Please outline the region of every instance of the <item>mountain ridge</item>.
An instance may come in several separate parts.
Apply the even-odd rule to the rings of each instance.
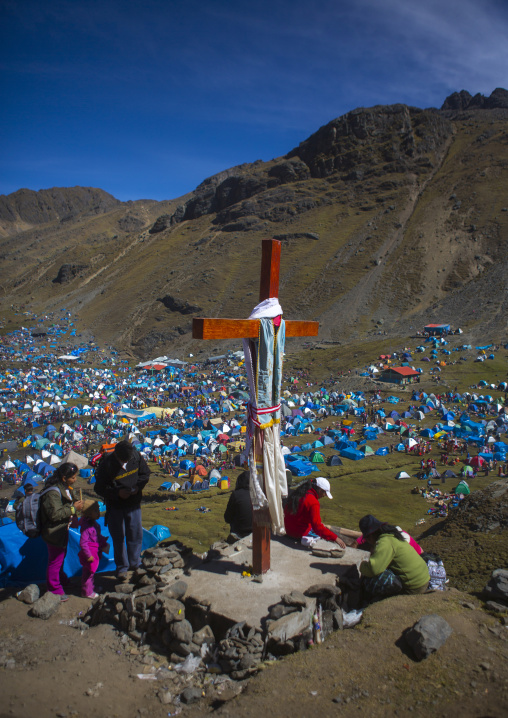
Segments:
[[[286,315],[320,320],[320,339],[335,342],[367,337],[380,330],[397,333],[432,318],[476,327],[487,326],[496,337],[506,332],[507,290],[508,91],[498,88],[484,102],[464,91],[449,96],[441,109],[420,109],[400,104],[359,108],[329,122],[289,152],[272,160],[241,164],[206,179],[192,192],[175,200],[120,202],[100,189],[77,195],[76,205],[64,214],[70,202],[53,200],[49,221],[6,234],[0,241],[0,251],[7,273],[2,285],[4,300],[15,305],[36,303],[48,312],[64,303],[78,311],[80,328],[143,358],[158,353],[200,351],[191,336],[191,313],[178,309],[189,306],[205,316],[246,316],[258,293],[259,239],[272,236],[283,241],[280,293]],[[12,195],[0,198],[0,222],[6,223],[3,211]],[[18,222],[31,218],[18,212]]]

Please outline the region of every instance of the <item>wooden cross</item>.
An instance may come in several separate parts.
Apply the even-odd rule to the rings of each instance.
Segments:
[[[193,318],[193,338],[200,339],[207,339],[258,338],[259,332],[259,319],[252,320],[209,318]],[[259,301],[278,297],[281,248],[281,242],[273,239],[262,240],[262,256]],[[262,574],[270,569],[270,529],[267,525],[265,510],[253,511],[253,568],[254,574]],[[285,320],[286,337],[318,336],[319,322]],[[264,485],[263,476],[260,476],[263,487]],[[257,426],[255,432],[262,431]],[[254,447],[258,443],[254,437]]]

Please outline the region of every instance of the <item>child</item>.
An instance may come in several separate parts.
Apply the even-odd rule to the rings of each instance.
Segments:
[[[98,596],[94,589],[94,575],[98,567],[102,552],[108,553],[110,548],[106,538],[102,536],[99,524],[97,522],[100,516],[99,502],[89,500],[84,502],[84,508],[79,523],[81,531],[79,558],[82,568],[82,596],[86,598],[97,598]]]

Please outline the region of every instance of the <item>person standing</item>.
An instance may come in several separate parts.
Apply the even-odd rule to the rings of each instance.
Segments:
[[[39,505],[41,528],[41,535],[47,546],[48,551],[47,584],[47,590],[59,596],[62,602],[69,600],[61,584],[66,578],[62,571],[68,545],[69,529],[73,516],[83,508],[83,501],[73,501],[72,486],[77,479],[78,469],[74,463],[65,463],[58,467],[47,481],[44,490],[41,494]]]
[[[118,579],[127,580],[130,572],[139,567],[142,544],[141,503],[142,490],[148,481],[150,474],[150,470],[145,460],[129,441],[124,440],[117,443],[113,451],[102,458],[97,466],[96,475],[95,492],[104,499],[106,506],[106,524],[109,529],[113,545],[116,568]]]
[[[102,536],[98,520],[100,516],[100,512],[99,501],[85,501],[79,524],[81,530],[80,543],[80,550],[78,554],[79,559],[82,566],[82,597],[94,599],[98,597],[94,587],[94,576],[98,568],[101,556],[103,552],[109,552],[109,546],[106,537]]]

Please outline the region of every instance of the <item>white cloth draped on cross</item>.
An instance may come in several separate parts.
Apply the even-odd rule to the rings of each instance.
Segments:
[[[287,496],[287,485],[285,467],[280,444],[280,394],[285,337],[285,324],[282,318],[282,309],[277,298],[270,298],[262,302],[255,307],[249,319],[260,319],[259,335],[257,339],[244,339],[243,343],[247,375],[250,393],[250,400],[247,406],[247,444],[245,453],[248,457],[250,472],[250,491],[253,509],[268,509],[271,527],[274,533],[281,535],[285,534],[282,498]]]

